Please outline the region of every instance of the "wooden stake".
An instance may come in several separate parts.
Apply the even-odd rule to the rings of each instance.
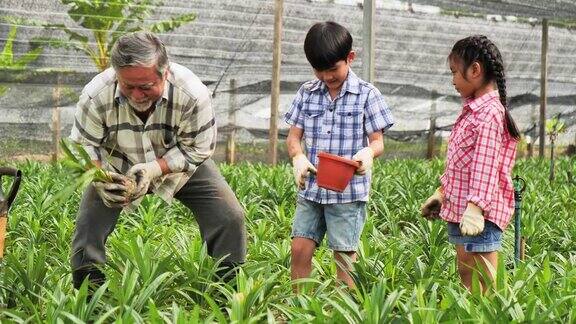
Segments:
[[[7,215],[0,215],[0,260],[3,259],[4,251],[5,238],[6,234],[7,222]]]
[[[431,159],[433,158],[435,154],[434,150],[435,146],[435,142],[436,120],[436,104],[437,92],[433,91],[431,95],[432,103],[431,102],[430,122],[428,138],[427,157],[427,159]]]
[[[543,18],[542,23],[542,34],[541,57],[541,68],[540,91],[540,107],[539,130],[539,157],[544,159],[545,151],[545,143],[546,139],[545,126],[546,117],[547,99],[547,63],[548,41],[548,20]]]
[[[61,88],[61,78],[58,74],[56,87],[53,90],[53,98],[54,106],[52,110],[52,144],[53,146],[52,161],[55,162],[58,160],[59,154],[59,144],[61,136],[60,110]]]
[[[234,164],[236,159],[235,158],[235,144],[236,122],[236,84],[235,79],[231,79],[230,82],[229,112],[229,126],[231,126],[230,132],[228,135],[226,151],[226,160],[228,164]]]

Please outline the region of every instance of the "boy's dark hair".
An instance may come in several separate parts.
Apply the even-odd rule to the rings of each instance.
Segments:
[[[351,35],[347,29],[341,25],[331,21],[315,23],[309,30],[304,41],[304,49],[307,59],[313,68],[318,71],[322,71],[332,68],[339,60],[346,60],[352,48],[352,44],[353,40]]]
[[[508,109],[507,102],[506,84],[503,60],[500,52],[494,43],[485,36],[481,35],[474,35],[460,40],[454,45],[449,55],[448,59],[455,59],[462,64],[463,69],[462,72],[465,79],[465,72],[474,62],[478,62],[482,66],[484,73],[484,78],[485,82],[495,81],[497,85],[501,103],[505,107],[506,111],[505,119],[507,128],[510,135],[516,139],[520,139],[520,133]]]

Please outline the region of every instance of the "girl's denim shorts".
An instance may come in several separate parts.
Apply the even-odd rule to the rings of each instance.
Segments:
[[[502,245],[502,230],[495,224],[485,219],[484,231],[476,236],[463,236],[460,231],[459,223],[448,222],[447,227],[448,239],[450,243],[457,245],[463,245],[466,252],[489,252],[498,251]]]

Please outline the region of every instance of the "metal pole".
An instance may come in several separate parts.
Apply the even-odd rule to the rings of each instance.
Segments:
[[[274,166],[277,162],[277,151],[278,133],[277,124],[280,89],[280,78],[281,56],[282,23],[283,7],[283,0],[276,0],[275,3],[274,28],[273,53],[273,63],[271,89],[271,111],[270,118],[269,141],[269,161]]]
[[[547,95],[547,63],[548,41],[548,20],[543,18],[542,25],[542,34],[541,57],[541,68],[540,91],[540,107],[539,130],[539,157],[544,159],[545,151],[545,121],[546,117]]]
[[[523,251],[524,249],[523,245],[524,241],[521,235],[521,209],[522,195],[525,189],[525,180],[517,176],[513,178],[514,185],[515,207],[514,211],[515,235],[514,253],[515,265],[518,266],[519,262],[524,259],[524,255]]]
[[[363,75],[363,79],[368,82],[373,83],[375,78],[374,65],[375,36],[375,30],[373,22],[374,22],[376,5],[375,0],[364,0],[363,5],[363,50],[362,57]]]

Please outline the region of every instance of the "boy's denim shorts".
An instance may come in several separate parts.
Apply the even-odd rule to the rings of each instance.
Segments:
[[[448,239],[450,243],[457,245],[463,245],[466,252],[489,252],[498,251],[502,245],[502,230],[495,224],[485,219],[484,231],[476,236],[462,236],[460,230],[459,223],[448,222],[447,227]]]
[[[359,239],[365,223],[366,215],[366,202],[360,201],[348,203],[334,204],[321,204],[298,197],[294,220],[291,234],[292,238],[298,237],[311,239],[316,242],[317,246],[320,244],[325,234],[327,235],[328,247],[334,251],[345,252],[353,252],[357,251]]]

